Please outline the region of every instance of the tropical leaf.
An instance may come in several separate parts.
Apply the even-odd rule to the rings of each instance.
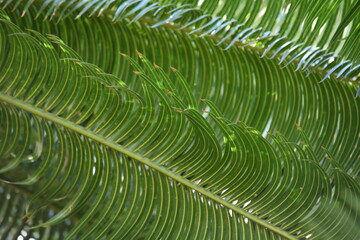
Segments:
[[[236,45],[254,47],[261,52],[267,47],[267,53],[270,49],[276,53],[272,54],[272,58],[282,56],[280,64],[286,59],[290,60],[288,64],[294,61],[300,63],[297,69],[308,70],[312,67],[331,70],[332,74],[336,69],[339,73],[335,76],[339,78],[345,75],[350,78],[359,74],[358,66],[352,67],[353,63],[342,68],[332,68],[337,62],[341,67],[345,57],[351,55],[352,62],[357,63],[358,52],[357,47],[359,42],[357,37],[358,25],[346,41],[337,44],[326,42],[332,29],[336,19],[335,12],[338,8],[340,13],[347,10],[347,3],[339,1],[333,1],[330,5],[325,1],[312,2],[306,1],[299,1],[295,4],[285,1],[282,6],[286,6],[286,10],[278,3],[271,6],[278,6],[277,11],[267,10],[268,6],[264,5],[259,1],[248,1],[245,7],[246,11],[251,8],[252,14],[245,13],[240,16],[247,16],[244,23],[238,21],[244,21],[244,18],[226,20],[226,12],[224,18],[218,17],[212,17],[208,14],[203,14],[201,10],[194,7],[190,4],[186,4],[179,7],[171,4],[162,4],[148,0],[106,1],[91,1],[87,3],[80,0],[72,0],[70,1],[46,1],[42,4],[40,10],[35,14],[45,13],[44,19],[53,19],[56,14],[60,20],[77,11],[76,19],[87,14],[92,17],[96,12],[99,16],[104,13],[113,15],[112,21],[116,22],[125,18],[130,18],[130,22],[141,19],[148,24],[150,23],[152,28],[164,25],[171,25],[189,34],[194,34],[200,36],[210,35],[219,45],[223,43],[225,50]],[[253,28],[255,22],[266,12],[270,12],[262,20],[274,25],[278,19],[289,18],[283,21],[292,23],[284,24],[283,28],[287,30],[291,29],[290,40],[284,37],[277,37],[278,33],[271,34],[271,28],[265,24],[266,28],[261,27]],[[357,4],[350,11],[334,34],[333,39],[337,39],[339,35],[344,29],[357,15]],[[337,52],[343,49],[340,56],[333,54],[328,55],[323,51],[315,51],[320,47],[314,47],[315,44]],[[209,1],[210,5],[204,4],[205,11],[213,12],[217,7],[217,1]],[[221,10],[233,9],[240,3],[233,1]],[[28,2],[22,10],[21,16],[25,15],[32,2]],[[303,22],[299,21],[297,14],[305,15]],[[295,37],[299,35],[312,37],[308,39]],[[289,14],[284,15],[283,11],[288,12],[292,9]],[[324,11],[313,11],[320,8]],[[305,12],[298,9],[308,9]],[[297,45],[295,39],[301,42]],[[316,58],[314,58],[313,52],[316,52]],[[281,24],[276,24],[277,29]],[[328,27],[324,32],[324,26]],[[322,39],[318,39],[319,33]],[[345,73],[352,73],[351,76]],[[307,47],[303,41],[307,42]],[[302,64],[305,60],[307,64]],[[6,5],[12,2],[8,1]],[[257,14],[260,8],[261,12]]]
[[[305,0],[295,1],[287,0],[272,2],[274,1],[253,1],[249,0],[237,1],[204,1],[198,0],[196,5],[206,13],[215,16],[226,16],[227,19],[235,19],[241,23],[243,23],[245,28],[250,27],[256,28],[260,27],[274,33],[278,33],[283,36],[288,36],[290,40],[295,40],[300,42],[338,52],[342,56],[358,63],[359,59],[359,27],[358,23],[360,18],[358,1],[347,0],[343,1],[339,0],[333,1],[317,1]],[[167,1],[166,2],[178,3],[185,4],[194,2],[189,0]]]
[[[358,239],[359,209],[359,99],[354,99],[359,68],[348,53],[339,58],[340,62],[328,61],[335,57],[328,50],[310,46],[267,33],[248,22],[239,25],[239,19],[229,21],[217,16],[213,5],[199,5],[209,16],[194,6],[159,3],[148,1],[46,1],[6,1],[1,20],[0,98],[1,102],[0,148],[1,198],[0,209],[1,235],[10,238],[21,234],[26,238],[127,239],[199,239],[203,238],[254,239]],[[311,7],[300,16],[313,16]],[[251,19],[261,7],[253,5]],[[277,64],[286,61],[285,68]],[[35,18],[52,20],[40,22]]]

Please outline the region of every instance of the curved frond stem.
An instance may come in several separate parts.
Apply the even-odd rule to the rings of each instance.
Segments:
[[[156,163],[118,144],[88,130],[67,120],[61,118],[50,113],[7,95],[0,93],[0,101],[3,101],[16,107],[24,110],[37,116],[57,124],[89,138],[101,144],[124,154],[135,160],[136,160],[173,179],[178,182],[196,191],[241,215],[258,224],[290,240],[295,240],[298,239],[284,230],[274,226],[268,223],[264,220],[228,202],[216,195],[197,185],[175,173]]]

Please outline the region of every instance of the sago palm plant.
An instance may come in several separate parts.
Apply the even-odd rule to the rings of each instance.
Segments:
[[[359,75],[360,35],[360,2],[355,0],[278,0],[274,1],[234,0],[165,0],[161,1],[143,0],[2,0],[0,17],[0,239],[360,239],[359,135],[360,131]]]

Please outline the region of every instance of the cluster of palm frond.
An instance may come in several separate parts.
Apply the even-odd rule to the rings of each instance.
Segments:
[[[0,12],[0,175],[0,235],[9,238],[74,239],[281,239],[357,239],[360,214],[359,158],[360,102],[355,96],[359,81],[359,3],[355,1],[213,1],[179,1],[121,0],[21,1],[0,1],[4,10]]]

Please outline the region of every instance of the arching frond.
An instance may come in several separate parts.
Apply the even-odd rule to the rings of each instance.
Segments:
[[[324,1],[298,1],[294,4],[290,1],[277,2],[275,5],[270,2],[254,1],[241,2],[233,1],[226,3],[215,1],[208,1],[198,6],[187,4],[179,6],[170,4],[161,4],[157,2],[132,0],[122,1],[94,1],[86,2],[78,0],[70,1],[45,1],[37,12],[37,16],[43,12],[45,19],[53,19],[57,14],[59,19],[65,18],[72,14],[76,14],[75,20],[83,15],[92,16],[96,14],[100,15],[104,13],[109,14],[114,22],[124,19],[128,19],[132,22],[140,19],[153,27],[158,27],[164,25],[169,25],[173,28],[202,37],[208,37],[223,45],[226,50],[234,46],[239,47],[251,47],[253,52],[270,53],[271,58],[281,58],[280,63],[286,60],[287,64],[295,61],[298,65],[297,69],[307,70],[311,72],[315,69],[320,69],[339,78],[348,80],[358,76],[360,70],[358,65],[359,48],[359,27],[356,23],[359,11],[357,1],[334,1],[330,2]],[[21,16],[25,15],[32,3],[30,2],[24,6]],[[334,34],[334,22],[344,19]],[[221,14],[220,17],[204,14],[198,7],[203,8],[204,11],[213,14]],[[344,41],[336,41],[342,31],[346,36]],[[354,22],[349,29],[344,28]],[[353,63],[348,63],[348,56]],[[225,20],[230,17],[237,19]],[[5,7],[12,2],[8,1]],[[340,57],[336,54],[334,52],[340,53]]]
[[[195,1],[182,0],[174,1],[165,1],[166,2],[185,4],[189,3],[195,5],[205,13],[214,16],[226,16],[227,19],[235,19],[246,27],[261,28],[274,33],[278,33],[282,36],[286,36],[290,39],[310,45],[315,46],[339,53],[343,57],[358,63],[360,54],[359,41],[359,2],[350,0],[343,1],[339,0],[335,1],[313,1],[309,0],[291,1],[287,0],[279,1],[253,1],[249,0],[245,1],[217,1],[205,1],[201,0]]]
[[[276,129],[285,135],[291,141],[298,141],[298,135],[294,123],[299,123],[308,130],[311,141],[316,142],[315,148],[320,157],[322,153],[321,146],[327,147],[341,161],[350,161],[344,164],[345,168],[357,174],[360,168],[358,162],[354,156],[358,155],[358,141],[352,134],[359,131],[358,120],[358,107],[353,98],[356,91],[352,86],[339,84],[334,94],[327,90],[323,95],[318,92],[328,88],[333,84],[327,80],[317,85],[325,76],[320,72],[312,72],[307,78],[304,72],[294,71],[297,67],[291,64],[282,71],[277,65],[277,60],[261,59],[258,52],[247,48],[242,49],[236,48],[224,52],[221,47],[215,47],[212,40],[187,37],[186,33],[179,32],[163,28],[152,29],[145,24],[126,25],[124,22],[114,25],[101,18],[96,18],[89,22],[85,21],[79,22],[69,18],[60,22],[54,29],[52,22],[45,22],[35,28],[42,32],[49,32],[53,34],[63,36],[65,41],[75,48],[86,61],[94,63],[98,65],[107,72],[112,73],[122,79],[126,79],[130,86],[137,85],[133,78],[132,70],[127,68],[119,52],[123,52],[134,57],[134,49],[142,52],[154,62],[168,70],[170,66],[181,69],[190,85],[196,98],[205,98],[213,100],[228,119],[245,121],[248,125],[255,127],[266,134],[267,129]],[[26,21],[17,20],[27,28],[33,28],[31,18]],[[313,112],[312,116],[324,119],[314,121],[309,112]],[[343,139],[349,142],[344,143]]]
[[[359,99],[354,98],[356,85],[335,80],[335,76],[356,76],[358,69],[346,61],[321,71],[316,65],[326,64],[326,58],[333,56],[320,49],[293,47],[280,37],[257,41],[262,47],[241,44],[224,51],[218,40],[207,36],[214,31],[223,32],[226,21],[207,16],[189,6],[164,5],[147,1],[133,1],[126,6],[117,1],[70,1],[66,3],[49,1],[25,4],[8,1],[7,9],[14,9],[13,13],[2,13],[0,33],[1,52],[0,67],[0,118],[5,119],[0,126],[0,171],[3,182],[1,196],[8,196],[9,185],[23,185],[28,197],[24,208],[29,227],[36,229],[40,226],[57,232],[62,228],[68,239],[117,239],[121,238],[178,239],[224,238],[229,239],[306,239],[357,239],[359,235],[359,158]],[[234,44],[258,35],[260,30],[238,27]],[[151,28],[165,19],[165,12],[179,17],[180,25],[173,28],[168,24]],[[24,229],[25,221],[8,221],[6,229],[12,229],[11,236]],[[10,212],[19,205],[0,202],[1,212]],[[85,13],[92,14],[104,12],[102,17],[84,18]],[[57,21],[33,22],[34,18],[44,19],[52,17]],[[155,13],[160,14],[156,21],[143,16]],[[277,64],[285,58],[288,65],[283,68]],[[311,66],[311,72],[296,71]],[[57,212],[48,213],[55,204]]]

